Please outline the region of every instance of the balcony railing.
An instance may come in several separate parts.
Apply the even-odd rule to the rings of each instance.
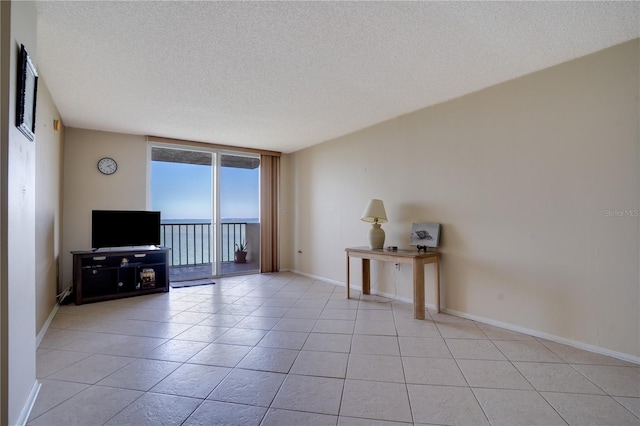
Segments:
[[[211,232],[211,223],[183,223],[179,224],[161,224],[161,245],[171,248],[170,266],[187,266],[208,264],[212,262]],[[235,245],[247,241],[247,224],[243,222],[221,223],[221,245],[220,249],[222,262],[230,262],[234,260]]]

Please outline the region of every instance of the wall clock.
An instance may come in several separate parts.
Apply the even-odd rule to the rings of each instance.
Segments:
[[[107,157],[103,157],[105,158],[100,159],[97,165],[99,171],[104,174],[107,175],[111,175],[115,173],[117,169],[117,164],[115,160],[111,158]]]

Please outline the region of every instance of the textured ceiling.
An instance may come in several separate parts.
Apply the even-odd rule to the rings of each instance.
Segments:
[[[34,60],[67,126],[135,134],[141,134],[290,152],[444,101],[620,43],[640,36],[640,2],[211,2],[75,2],[38,2],[38,50]]]

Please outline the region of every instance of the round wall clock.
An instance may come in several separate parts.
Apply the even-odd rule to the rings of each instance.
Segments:
[[[117,169],[117,164],[115,160],[114,159],[107,157],[103,157],[105,158],[100,159],[97,165],[99,171],[104,174],[106,175],[110,175],[115,173]]]

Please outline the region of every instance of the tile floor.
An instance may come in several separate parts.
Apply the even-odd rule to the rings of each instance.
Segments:
[[[217,279],[217,285],[174,289],[167,293],[78,306],[61,306],[37,352],[37,377],[43,385],[30,417],[29,425],[192,425],[211,424],[264,425],[377,425],[407,424],[534,425],[640,425],[640,366],[449,315],[429,312],[425,321],[413,320],[411,305],[373,296],[345,299],[344,288],[289,273],[279,273]]]

